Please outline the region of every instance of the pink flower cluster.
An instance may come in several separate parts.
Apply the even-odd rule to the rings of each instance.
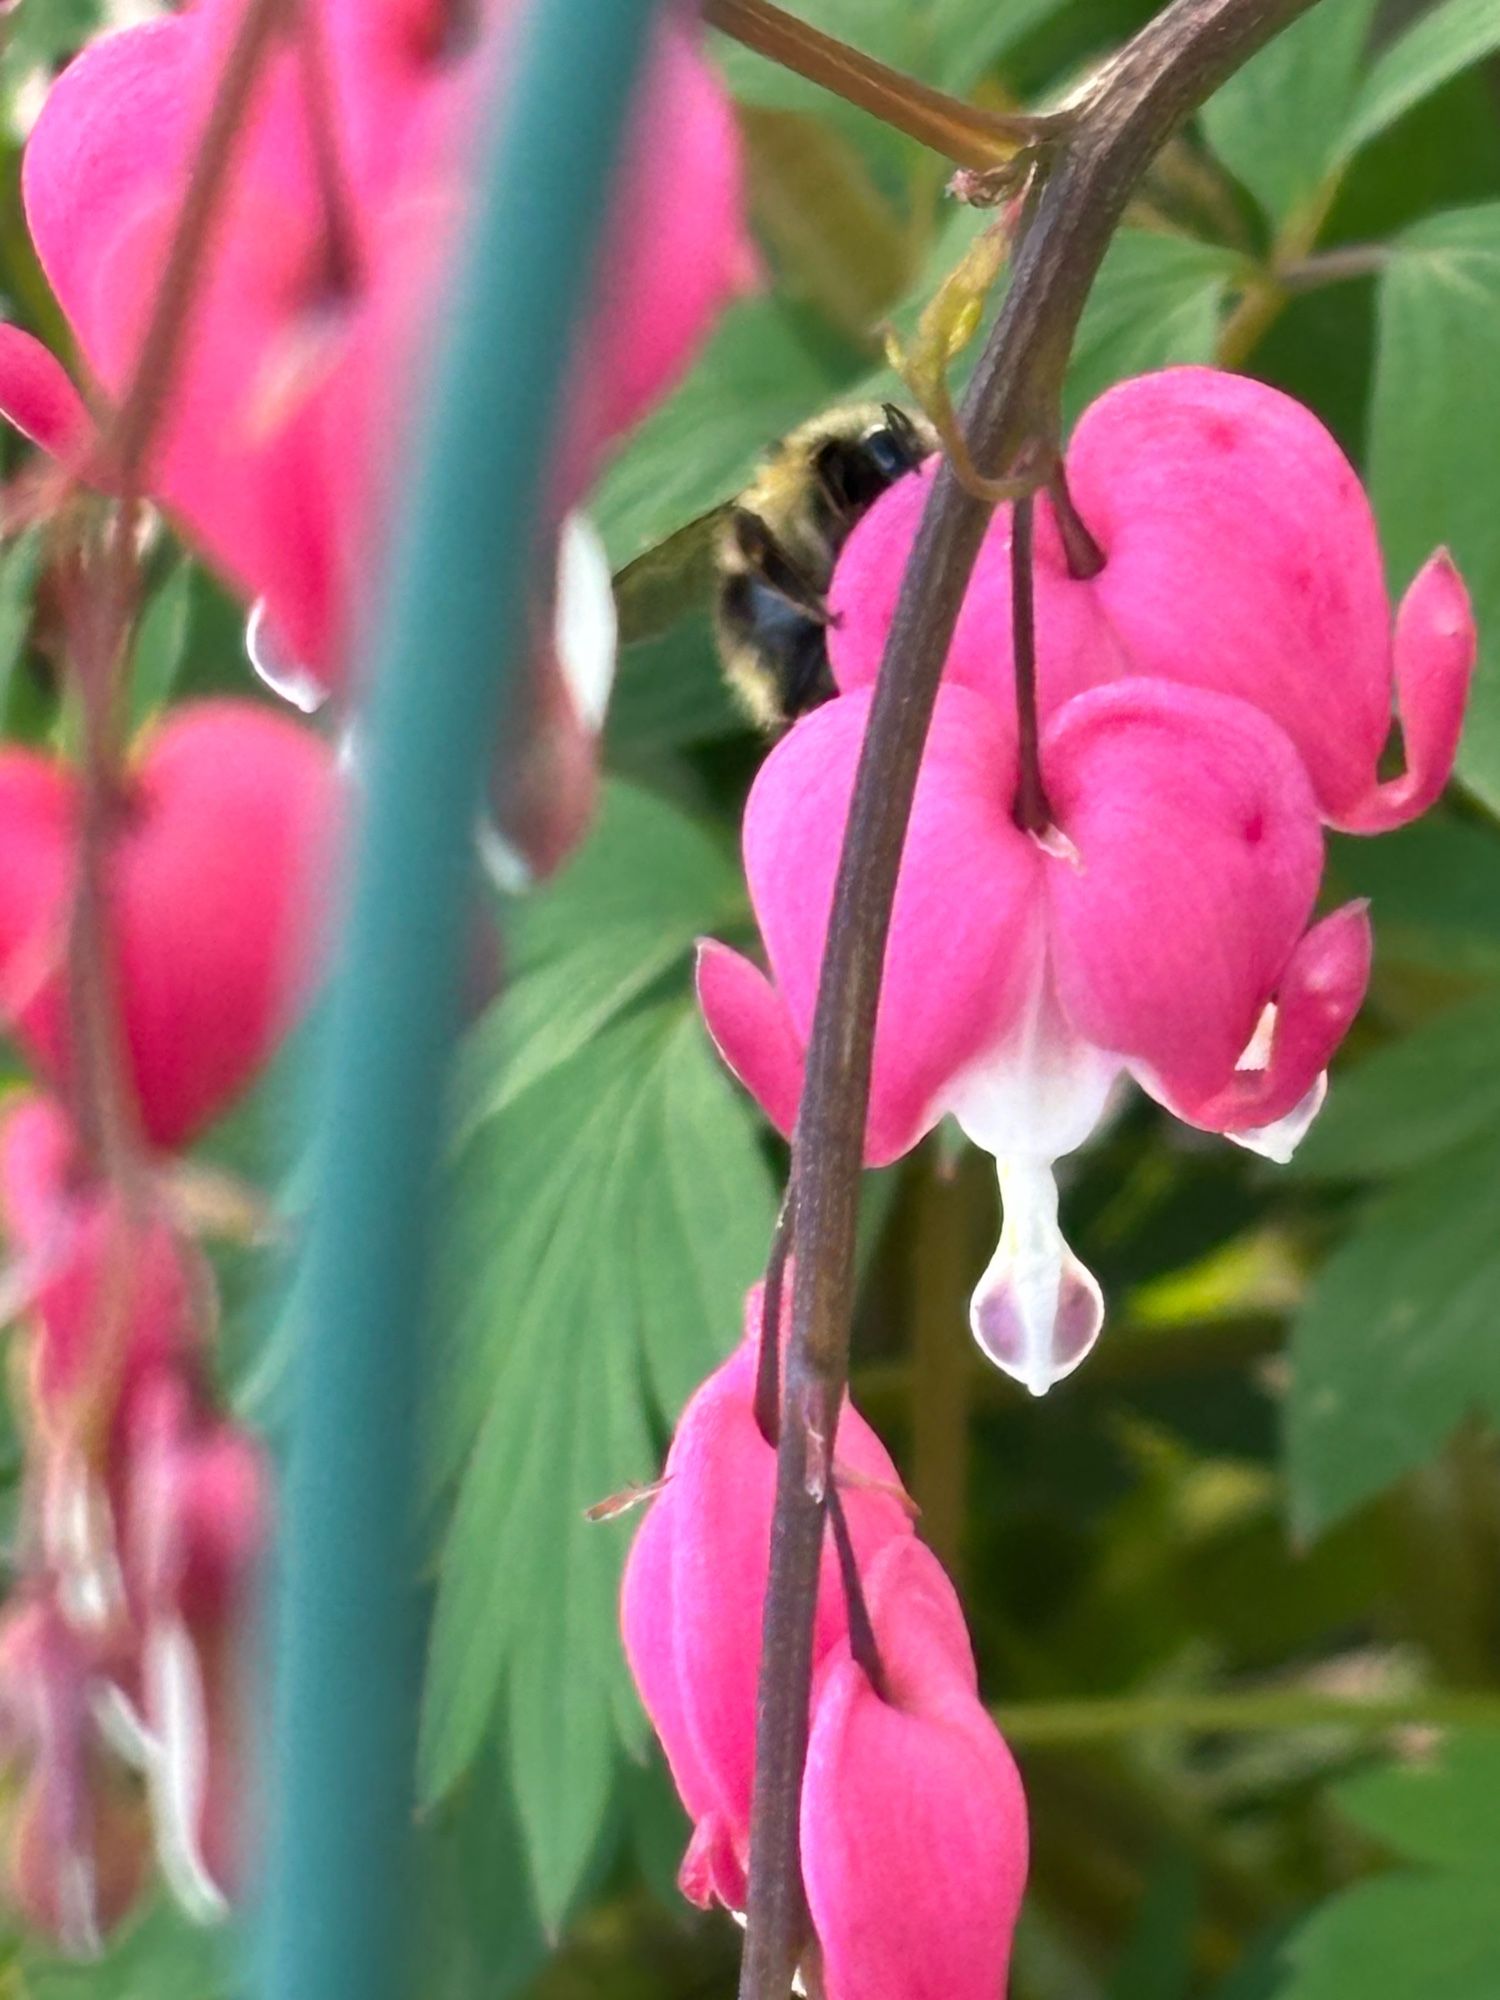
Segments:
[[[409,418],[438,321],[450,254],[467,212],[483,112],[501,92],[522,8],[513,0],[321,0],[286,10],[238,133],[147,471],[148,492],[254,610],[251,653],[269,681],[306,708],[347,685],[411,439]],[[101,38],[70,66],[53,89],[25,152],[23,193],[36,250],[71,325],[90,386],[90,410],[53,356],[19,328],[0,326],[0,411],[74,471],[108,488],[114,476],[97,422],[129,392],[227,62],[252,0],[196,0],[175,14]],[[755,269],[741,218],[740,160],[731,108],[696,47],[687,13],[670,11],[659,29],[628,158],[611,197],[613,220],[592,314],[581,334],[552,509],[558,517],[578,502],[609,445],[677,380],[722,306]],[[527,786],[536,822],[519,833],[545,867],[574,839],[590,805],[600,686],[613,667],[607,580],[597,560],[539,581],[537,687],[538,729]],[[581,621],[548,603],[582,593],[583,657],[568,643]]]
[[[1360,904],[1315,919],[1326,825],[1369,834],[1409,821],[1438,797],[1455,755],[1476,646],[1463,581],[1441,552],[1415,578],[1392,622],[1373,517],[1354,470],[1316,417],[1285,396],[1244,377],[1186,367],[1123,383],[1082,417],[1065,461],[1071,500],[1103,562],[1070,565],[1067,541],[1049,500],[1038,499],[1034,583],[1041,778],[1051,825],[1034,835],[1017,824],[1018,736],[1012,629],[1012,510],[1000,509],[986,539],[951,644],[916,793],[885,962],[865,1145],[869,1164],[895,1160],[947,1114],[996,1159],[1005,1214],[999,1249],[973,1297],[972,1330],[985,1352],[1038,1395],[1076,1366],[1098,1338],[1103,1298],[1059,1231],[1053,1162],[1085,1141],[1126,1073],[1184,1122],[1284,1159],[1319,1108],[1328,1064],[1360,1005],[1370,969],[1370,924]],[[698,974],[702,1006],[720,1051],[784,1132],[796,1116],[833,885],[874,683],[933,466],[886,493],[848,541],[833,581],[829,651],[841,694],[792,730],[760,771],[744,820],[745,864],[772,977],[721,945],[704,945]],[[1404,774],[1381,777],[1394,697],[1404,743]]]
[[[897,1472],[876,1435],[846,1401],[837,1436],[835,1476],[878,1661],[878,1686],[853,1637],[846,1591],[831,1542],[826,1545],[815,1613],[811,1737],[801,1804],[802,1871],[826,2000],[993,2000],[1002,1990],[1028,1860],[1024,1793],[1007,1747],[978,1698],[974,1661],[958,1600],[938,1561],[915,1536]],[[678,1879],[690,1900],[744,1912],[754,1763],[755,1713],[777,1457],[755,1420],[755,1390],[763,1293],[749,1294],[744,1342],[688,1402],[671,1447],[663,1485],[634,1541],[623,1586],[622,1625],[631,1668],[695,1829]]]
[[[0,1752],[18,1804],[0,1866],[0,1890],[69,1947],[88,1949],[136,1900],[154,1844],[169,1882],[192,1911],[214,1915],[234,1890],[243,1799],[234,1670],[247,1590],[268,1526],[267,1472],[257,1445],[217,1404],[212,1378],[213,1279],[183,1207],[178,1154],[253,1080],[287,1025],[305,986],[340,789],[327,746],[301,726],[250,703],[185,704],[157,726],[121,770],[95,748],[88,771],[33,751],[0,750],[0,1015],[46,1089],[11,1104],[0,1127],[0,1220],[8,1243],[27,1457],[20,1588],[0,1618]],[[74,336],[86,391],[23,329],[0,326],[0,411],[59,463],[39,491],[57,497],[75,480],[154,501],[253,609],[249,650],[265,678],[304,708],[346,688],[371,603],[453,247],[463,226],[486,109],[503,96],[522,7],[514,0],[309,0],[268,20],[264,0],[192,0],[175,12],[97,40],[59,78],[27,146],[22,187],[33,242]],[[557,560],[540,586],[531,731],[510,783],[528,861],[555,863],[586,817],[612,629],[608,579],[582,528],[568,516],[613,440],[677,380],[725,300],[751,276],[734,121],[681,8],[661,20],[573,373],[573,394],[548,512]],[[61,655],[93,715],[119,713],[122,689],[83,684],[101,677],[95,575],[65,511],[57,524]],[[249,75],[248,97],[232,118],[232,80]],[[195,259],[192,216],[208,219]]]
[[[182,706],[152,734],[110,798],[103,923],[87,946],[106,990],[111,1051],[81,1042],[76,901],[83,848],[80,780],[61,760],[25,750],[0,751],[0,995],[6,1021],[49,1090],[12,1099],[0,1124],[0,1216],[9,1252],[9,1310],[21,1329],[15,1376],[26,1448],[18,1591],[0,1616],[0,1753],[17,1795],[0,1887],[24,1915],[73,1950],[88,1950],[129,1909],[145,1882],[153,1837],[170,1884],[197,1915],[217,1914],[234,1887],[242,1793],[234,1658],[269,1514],[266,1470],[257,1444],[218,1404],[211,1377],[214,1277],[189,1228],[171,1161],[250,1084],[288,1024],[307,981],[311,927],[335,829],[336,777],[326,746],[302,727],[252,705],[221,701]],[[112,1093],[127,1130],[113,1148],[91,1131]],[[119,1073],[101,1088],[100,1061]]]

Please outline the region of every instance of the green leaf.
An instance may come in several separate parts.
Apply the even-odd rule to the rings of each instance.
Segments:
[[[1170,1847],[1152,1867],[1125,1951],[1108,1988],[1108,2000],[1182,2000],[1192,1984],[1192,1938],[1203,1894],[1198,1863],[1189,1851]]]
[[[99,0],[22,0],[10,13],[0,50],[0,70],[6,88],[13,88],[28,72],[38,69],[49,70],[77,51],[97,30],[103,10]]]
[[[39,1950],[26,1951],[17,1992],[27,2000],[226,2000],[236,1987],[236,1958],[244,1945],[231,1933],[195,1926],[163,1900],[141,1922],[132,1924],[99,1961],[83,1964],[52,1959]]]
[[[1124,230],[1115,238],[1101,268],[1080,325],[1067,380],[1064,404],[1070,420],[1107,387],[1129,376],[1174,364],[1211,361],[1225,292],[1241,266],[1231,251],[1182,237],[1140,230]]]
[[[622,649],[607,725],[607,741],[610,754],[628,756],[681,748],[742,732],[748,724],[726,685],[709,619],[700,614],[682,619],[662,635]],[[700,605],[708,593],[706,584],[699,595]]]
[[[1439,543],[1452,549],[1473,595],[1481,639],[1481,663],[1459,760],[1460,776],[1493,808],[1500,808],[1500,536],[1495,533],[1495,469],[1500,460],[1500,251],[1500,203],[1434,216],[1398,238],[1380,284],[1378,343],[1370,432],[1371,486],[1392,577],[1402,586]]]
[[[1011,0],[998,7],[990,0],[933,0],[929,12],[929,56],[921,75],[949,90],[964,93],[1037,28],[1063,11],[1064,0]]]
[[[1294,1524],[1305,1535],[1321,1530],[1436,1452],[1457,1423],[1476,1407],[1500,1415],[1500,1344],[1495,1341],[1495,1300],[1500,1293],[1500,1142],[1491,1132],[1481,1141],[1437,1161],[1368,1209],[1352,1234],[1322,1269],[1294,1324],[1291,1349],[1292,1377],[1287,1416],[1288,1479]]]
[[[1293,1972],[1279,1992],[1277,2000],[1493,2000],[1500,1987],[1500,1880],[1400,1874],[1356,1886],[1325,1905],[1300,1930],[1288,1946]]]
[[[1208,138],[1216,153],[1256,198],[1279,232],[1290,223],[1294,228],[1319,205],[1335,162],[1336,141],[1354,103],[1361,65],[1377,0],[1323,0],[1266,46],[1211,99],[1201,115]]]
[[[910,0],[803,0],[795,10],[799,19],[897,68],[916,73],[925,58],[925,7]],[[748,104],[844,118],[846,108],[826,90],[750,50],[725,35],[712,38],[715,58],[736,96]]]
[[[773,1215],[769,1177],[754,1140],[755,1122],[718,1066],[694,1013],[680,1000],[625,1015],[486,1119],[465,1147],[454,1197],[456,1241],[446,1259],[454,1320],[433,1445],[438,1476],[459,1471],[457,1504],[442,1548],[423,1729],[422,1788],[428,1799],[448,1792],[477,1754],[503,1697],[513,1786],[538,1909],[555,1926],[589,1865],[621,1751],[638,1748],[643,1722],[626,1678],[616,1635],[618,1582],[629,1525],[585,1521],[588,1505],[656,1473],[656,1427],[738,1336],[742,1296],[762,1266]]]
[[[687,941],[744,909],[744,894],[737,863],[729,848],[674,806],[640,787],[615,780],[607,786],[591,835],[560,875],[543,890],[507,906],[506,925],[510,964],[515,972],[528,972],[568,954],[583,938],[601,930],[648,925]]]
[[[1489,991],[1432,1019],[1407,1036],[1383,1048],[1354,1068],[1340,1071],[1327,1104],[1296,1154],[1292,1167],[1297,1173],[1370,1178],[1419,1165],[1500,1125],[1500,994]]]
[[[165,705],[177,684],[186,657],[192,602],[193,564],[184,558],[175,563],[165,581],[153,592],[146,605],[135,634],[130,681],[130,709],[133,728],[139,728]]]
[[[771,444],[838,395],[841,380],[803,334],[792,312],[776,299],[762,295],[730,310],[687,382],[642,424],[604,477],[589,508],[606,541],[613,569],[623,567],[698,517],[725,503],[745,485],[757,461]]]
[[[1369,1834],[1406,1859],[1433,1867],[1464,1873],[1478,1871],[1493,1879],[1500,1877],[1500,1737],[1473,1731],[1449,1734],[1438,1748],[1363,1774],[1342,1785],[1335,1794],[1341,1811]]]
[[[1500,4],[1495,0],[1447,0],[1422,15],[1382,51],[1359,88],[1342,141],[1342,154],[1348,157],[1382,133],[1416,105],[1455,76],[1500,48]]]
[[[26,649],[32,622],[36,587],[40,571],[44,541],[41,530],[25,531],[0,554],[0,719],[8,713],[12,679]]]
[[[1439,809],[1379,840],[1335,836],[1330,843],[1330,864],[1341,894],[1369,897],[1379,928],[1381,958],[1432,967],[1447,975],[1492,975],[1500,964],[1500,835],[1492,828]]]

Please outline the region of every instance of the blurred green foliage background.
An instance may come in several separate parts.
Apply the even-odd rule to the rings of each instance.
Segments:
[[[1500,0],[1326,0],[1228,86],[1155,169],[1107,262],[1077,344],[1071,409],[1126,373],[1215,355],[1299,394],[1325,418],[1371,481],[1394,588],[1446,540],[1475,589],[1486,652],[1455,790],[1423,824],[1375,843],[1332,841],[1328,897],[1371,896],[1379,944],[1373,992],[1320,1122],[1288,1171],[1185,1131],[1139,1100],[1068,1171],[1069,1234],[1110,1295],[1113,1322],[1089,1367],[1040,1406],[986,1369],[966,1337],[963,1301],[994,1237],[993,1186],[948,1134],[869,1184],[854,1396],[889,1440],[970,1608],[985,1683],[1023,1763],[1034,1812],[1035,1866],[1013,1977],[1014,2000],[1500,2000],[1500,774]],[[613,1608],[630,1521],[589,1525],[588,1504],[653,1474],[680,1403],[737,1336],[741,1297],[762,1263],[785,1158],[708,1049],[688,985],[694,936],[750,937],[735,848],[739,810],[760,752],[719,687],[706,621],[705,514],[734,492],[769,441],[831,402],[897,389],[882,360],[881,324],[907,327],[983,221],[944,198],[942,163],[817,90],[721,43],[744,119],[767,286],[732,312],[692,377],[619,455],[596,496],[628,638],[608,740],[609,794],[591,843],[551,890],[503,911],[510,986],[464,1048],[429,1425],[432,1632],[421,1772],[425,2000],[679,2000],[732,1993],[738,1933],[686,1909],[672,1882],[686,1830],[622,1666]],[[924,78],[996,104],[1056,102],[1145,17],[1140,0],[802,0],[807,17]],[[162,1909],[92,1968],[62,1968],[16,1936],[0,1946],[0,2000],[212,2000],[235,1989],[240,1940],[192,1933]],[[5,313],[59,342],[62,330],[27,245],[17,192],[21,138],[48,71],[98,23],[96,0],[19,0],[0,62],[0,285]],[[137,712],[211,685],[247,690],[238,613],[189,557],[164,540],[136,652]],[[37,542],[25,536],[0,553],[0,717],[10,737],[42,738],[57,726]],[[288,1340],[269,1271],[231,1269],[224,1364],[244,1409],[276,1433]],[[291,1057],[213,1147],[297,1208]]]

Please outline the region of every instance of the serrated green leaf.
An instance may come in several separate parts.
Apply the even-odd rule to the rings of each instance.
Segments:
[[[1437,1749],[1428,1747],[1415,1756],[1363,1774],[1340,1786],[1335,1796],[1341,1811],[1368,1833],[1408,1860],[1451,1871],[1480,1873],[1492,1880],[1500,1878],[1500,1736],[1466,1731],[1448,1735]]]
[[[503,1696],[514,1794],[538,1908],[549,1925],[561,1920],[589,1864],[622,1749],[637,1749],[644,1722],[625,1675],[616,1634],[618,1581],[629,1525],[585,1521],[587,1506],[655,1473],[657,1425],[736,1338],[743,1295],[763,1260],[773,1218],[769,1177],[754,1140],[754,1122],[720,1072],[686,998],[626,1014],[478,1125],[459,1164],[454,1241],[447,1258],[450,1332],[434,1443],[436,1476],[463,1470],[440,1561],[422,1745],[422,1788],[429,1799],[450,1790],[477,1753]]]
[[[548,888],[507,907],[507,957],[514,976],[565,957],[583,939],[605,929],[644,926],[688,938],[722,920],[743,901],[744,893],[731,847],[661,798],[636,786],[614,780],[607,786],[596,823],[583,847]]]
[[[1341,144],[1343,156],[1350,156],[1390,127],[1408,111],[1455,76],[1500,48],[1500,0],[1446,0],[1422,15],[1382,51],[1359,87]]]
[[[1277,2000],[1493,2000],[1500,1987],[1500,1880],[1400,1874],[1359,1885],[1325,1904],[1295,1935],[1287,1950],[1293,1969]]]
[[[461,1053],[453,1090],[458,1138],[501,1111],[549,1071],[573,1056],[674,968],[686,969],[695,938],[739,918],[745,893],[727,852],[693,821],[652,794],[618,781],[608,785],[595,828],[575,859],[552,884],[512,905],[506,939],[510,979],[500,1003],[477,1024]]]
[[[635,1280],[647,1362],[657,1406],[673,1421],[705,1372],[705,1343],[711,1343],[715,1360],[729,1351],[738,1337],[744,1294],[763,1264],[775,1209],[753,1117],[713,1054],[695,1018],[685,1021],[670,1054],[658,1111],[666,1173],[640,1191],[641,1213],[637,1219]]]
[[[1459,760],[1460,775],[1491,807],[1500,808],[1500,537],[1495,534],[1494,476],[1500,457],[1500,284],[1500,203],[1435,216],[1398,238],[1379,287],[1378,344],[1370,432],[1370,482],[1393,581],[1402,586],[1439,543],[1452,549],[1473,595],[1481,639],[1481,663]]]
[[[1065,389],[1065,408],[1069,421],[1102,391],[1125,377],[1174,364],[1212,360],[1224,295],[1241,265],[1234,253],[1212,245],[1158,232],[1125,229],[1115,238],[1101,268],[1079,328]]]
[[[1462,1418],[1477,1408],[1500,1416],[1500,1343],[1495,1338],[1496,1300],[1500,1295],[1500,1142],[1493,1136],[1439,1160],[1370,1208],[1320,1273],[1294,1323],[1291,1347],[1292,1377],[1287,1409],[1287,1470],[1294,1523],[1304,1534],[1320,1531],[1435,1453]]]
[[[1490,991],[1445,1012],[1351,1069],[1341,1069],[1327,1104],[1296,1154],[1292,1169],[1301,1174],[1371,1178],[1417,1166],[1500,1125],[1500,995]]]
[[[605,475],[589,507],[605,540],[613,569],[619,569],[729,499],[745,485],[761,455],[785,433],[839,396],[841,377],[804,337],[786,304],[764,295],[730,309],[688,380],[643,423]]]
[[[1324,0],[1271,42],[1210,99],[1201,116],[1211,147],[1258,201],[1278,230],[1311,211],[1319,202],[1335,162],[1338,139],[1354,101],[1377,0]]]

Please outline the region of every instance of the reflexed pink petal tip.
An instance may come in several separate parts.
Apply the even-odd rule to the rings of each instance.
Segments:
[[[74,463],[86,454],[94,437],[93,421],[69,375],[49,349],[24,330],[8,323],[0,323],[0,415],[34,444],[61,462]]]

